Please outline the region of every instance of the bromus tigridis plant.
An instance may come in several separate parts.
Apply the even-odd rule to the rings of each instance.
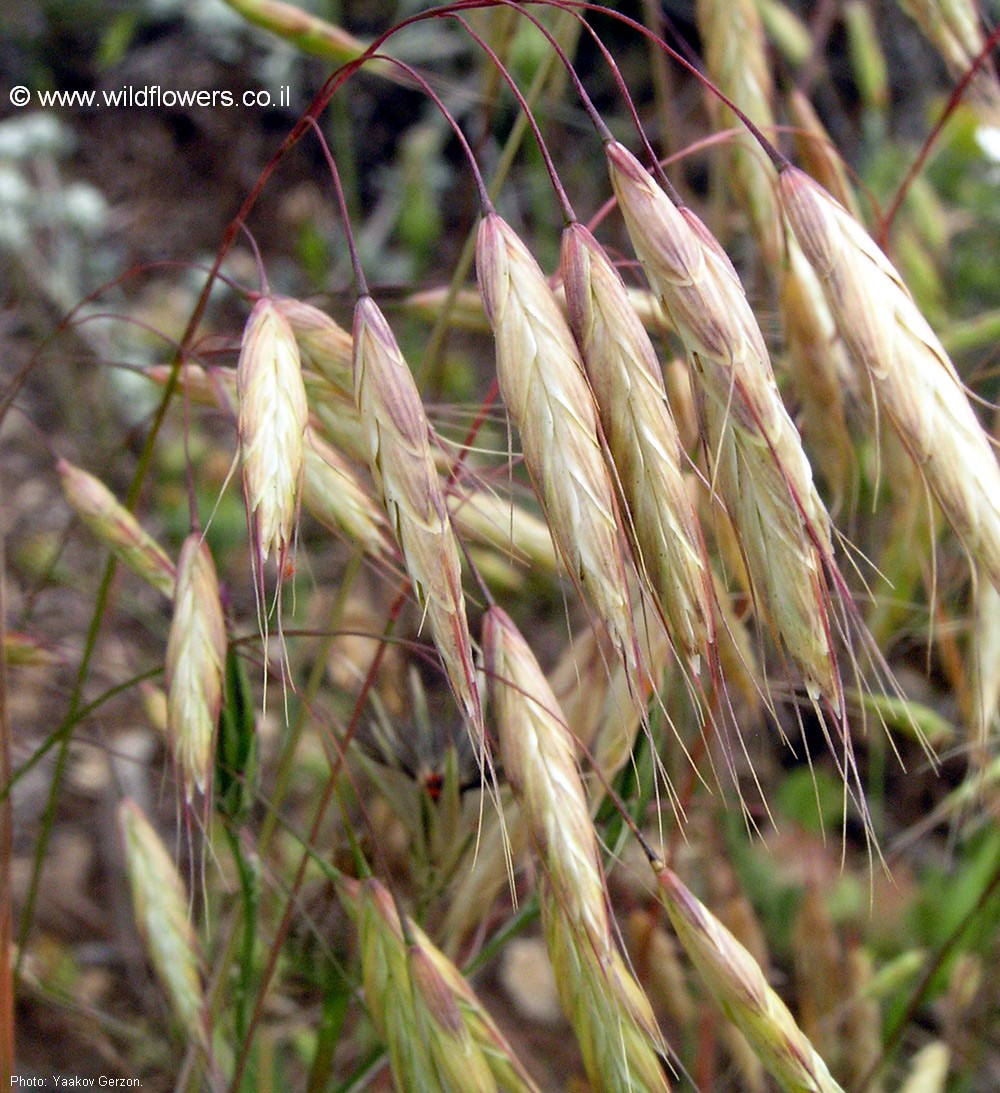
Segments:
[[[3,737],[14,761],[4,804],[39,795],[4,908],[20,1008],[92,1030],[101,1052],[148,1088],[456,1091],[529,1090],[987,1090],[1000,1064],[991,958],[999,957],[1000,469],[996,457],[995,278],[968,236],[995,226],[998,86],[985,29],[971,4],[900,2],[903,35],[941,50],[941,96],[921,147],[904,144],[889,90],[903,85],[861,1],[825,7],[764,0],[612,9],[564,0],[465,0],[409,15],[368,41],[278,0],[228,3],[288,48],[336,66],[259,171],[209,268],[170,269],[185,319],[132,305],[121,289],[154,274],[142,268],[95,292],[42,341],[2,396],[3,427],[45,450],[38,480],[57,484],[63,529],[42,546],[11,530],[1,693],[50,686],[45,717]],[[45,913],[68,822],[64,802],[97,763],[117,811],[103,897],[126,911],[99,988]],[[59,352],[86,344],[150,411],[114,442],[47,423],[37,401]],[[279,262],[259,208],[306,161],[317,220]],[[89,572],[89,554],[104,570],[58,644],[45,639],[46,592]],[[95,339],[92,323],[142,332],[142,362],[105,359],[116,341]],[[361,103],[378,125],[352,124]]]

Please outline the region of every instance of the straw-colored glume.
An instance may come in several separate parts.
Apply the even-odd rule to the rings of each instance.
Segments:
[[[520,803],[533,846],[541,859],[556,899],[574,921],[581,934],[599,951],[608,947],[610,930],[596,836],[576,762],[576,747],[556,699],[531,650],[510,618],[499,607],[490,607],[483,621],[484,662],[490,682],[499,745],[505,775]]]
[[[664,612],[677,651],[695,661],[707,652],[713,640],[710,582],[700,527],[682,474],[682,454],[677,429],[667,404],[662,373],[651,342],[629,301],[623,281],[592,234],[577,222],[563,232],[562,263],[568,313],[598,407],[602,427],[627,509],[626,529],[634,543],[633,553]]]
[[[898,273],[861,225],[816,183],[794,167],[781,172],[779,183],[782,201],[793,231],[819,278],[844,341],[870,381],[880,414],[890,421],[967,552],[982,565],[996,586],[1000,587],[1000,465],[966,395],[961,380],[942,345],[918,309]]]
[[[490,681],[503,769],[519,802],[529,837],[544,869],[542,904],[549,955],[555,970],[561,1004],[574,1027],[589,1078],[595,1088],[610,1090],[663,1090],[668,1088],[662,1064],[663,1043],[647,999],[625,965],[613,942],[595,829],[590,819],[583,784],[576,764],[575,745],[555,698],[529,647],[509,617],[499,608],[491,607],[483,622],[484,663]]]
[[[303,367],[314,371],[325,378],[339,395],[349,402],[353,397],[353,348],[351,334],[318,308],[293,298],[276,296],[273,304],[288,323],[295,337]]]
[[[494,1089],[510,1093],[536,1093],[537,1087],[463,975],[415,923],[407,919],[405,932],[390,892],[375,878],[362,882],[344,878],[336,885],[343,905],[357,924],[364,989],[373,1023],[388,1046],[393,1075],[401,1090],[488,1093]]]
[[[282,559],[291,544],[303,463],[303,435],[307,424],[308,408],[298,348],[290,326],[270,298],[262,298],[254,305],[245,328],[237,370],[238,424],[246,500],[260,558],[265,561],[272,549]]]
[[[737,529],[758,607],[802,672],[807,690],[814,699],[823,695],[837,713],[843,710],[842,689],[831,646],[824,564],[832,565],[828,516],[813,483],[811,470],[798,434],[780,398],[764,340],[735,271],[718,242],[689,210],[677,208],[627,149],[613,141],[606,147],[612,182],[635,250],[686,348],[696,387],[710,472]]]
[[[459,551],[430,446],[430,428],[415,382],[384,316],[370,297],[362,296],[356,305],[354,323],[354,383],[358,408],[367,433],[369,464],[415,591],[440,654],[450,685],[479,749],[485,746],[483,721],[461,579]]]
[[[543,884],[541,897],[543,923],[549,955],[554,969],[560,1002],[574,1029],[589,1081],[594,1089],[627,1093],[662,1093],[671,1089],[664,1068],[665,1046],[648,999],[616,950],[611,949],[608,957],[600,957],[567,917],[549,889]]]
[[[773,83],[767,58],[763,27],[755,0],[697,0],[696,13],[703,44],[706,70],[722,92],[759,127],[766,132],[774,127],[773,104]],[[751,230],[769,267],[774,268],[780,259],[782,246],[781,221],[774,192],[773,171],[755,140],[744,130],[731,110],[710,95],[710,107],[718,117],[718,127],[740,130],[726,145],[729,169],[726,178],[739,204],[747,213]]]
[[[304,440],[303,505],[320,523],[361,547],[373,558],[386,561],[394,554],[388,525],[385,518],[351,465],[332,447],[322,440],[313,428],[308,428]]]
[[[196,790],[203,794],[209,785],[213,768],[215,734],[221,706],[226,642],[225,622],[214,563],[201,533],[193,532],[186,539],[180,555],[174,607],[166,654],[166,676],[168,727],[186,798],[190,803]]]
[[[779,300],[795,385],[802,405],[802,431],[819,468],[838,501],[846,497],[850,487],[854,451],[847,422],[845,392],[853,387],[849,358],[815,274],[795,240],[788,239],[787,263],[780,273]]]
[[[66,498],[77,514],[92,533],[109,546],[121,561],[171,600],[174,595],[176,572],[175,566],[163,549],[141,526],[133,515],[123,506],[100,480],[61,458],[57,464],[57,469]]]
[[[136,921],[158,979],[163,987],[179,1025],[197,1042],[207,1044],[203,1012],[203,994],[200,959],[195,932],[190,919],[190,902],[178,870],[158,835],[135,802],[126,799],[118,807],[118,820],[125,851],[125,862]]]
[[[626,591],[626,571],[613,487],[598,438],[598,415],[578,351],[565,318],[535,260],[510,227],[494,213],[481,221],[477,243],[477,268],[480,291],[494,332],[499,386],[509,414],[520,434],[525,462],[567,570],[608,629],[617,646],[629,656],[632,649],[631,618]]]
[[[726,1016],[745,1036],[768,1071],[788,1093],[843,1093],[816,1050],[796,1024],[787,1007],[770,986],[755,959],[662,862],[653,862],[663,901],[678,937],[700,977]]]

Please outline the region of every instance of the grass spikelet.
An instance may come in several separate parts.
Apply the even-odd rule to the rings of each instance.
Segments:
[[[494,213],[481,221],[477,242],[477,268],[480,291],[494,332],[499,386],[511,418],[520,433],[525,462],[567,570],[608,629],[616,645],[629,657],[634,643],[627,597],[625,567],[613,488],[598,438],[598,416],[579,355],[565,318],[535,260],[509,226]]]
[[[344,878],[337,884],[341,901],[357,925],[365,993],[373,1023],[389,1049],[394,1078],[403,1090],[484,1091],[498,1089],[513,1093],[535,1093],[536,1086],[460,971],[411,920],[406,923],[406,936],[390,892],[375,878],[360,882]]]
[[[141,526],[133,515],[123,506],[99,479],[61,458],[56,464],[63,490],[68,502],[89,530],[110,548],[121,561],[150,584],[172,600],[174,594],[176,571],[173,563],[162,548]]]
[[[966,550],[984,567],[994,584],[1000,587],[1000,468],[989,441],[970,404],[957,373],[941,343],[919,311],[898,273],[860,224],[805,173],[791,167],[780,174],[780,194],[793,231],[820,280],[843,339],[871,382],[880,412],[888,418]]]
[[[854,188],[849,179],[845,163],[808,97],[799,88],[793,88],[789,93],[787,102],[788,112],[796,128],[794,133],[795,147],[798,159],[808,173],[859,220],[861,215]]]
[[[415,943],[408,948],[409,976],[414,998],[414,1015],[418,1035],[424,1040],[436,1078],[433,1088],[458,1093],[490,1093],[497,1090],[497,1083],[482,1051],[475,1042],[464,1020],[457,1000],[436,966],[421,947]]]
[[[168,727],[187,802],[191,801],[196,790],[203,794],[209,785],[213,763],[215,734],[221,707],[226,640],[225,624],[215,567],[208,547],[199,532],[192,532],[185,541],[179,559],[177,585],[166,656],[166,675]]]
[[[652,286],[659,294],[687,350],[695,382],[711,473],[737,529],[758,607],[802,672],[812,699],[824,696],[838,714],[843,710],[841,682],[831,649],[824,562],[832,564],[828,517],[812,481],[812,473],[797,432],[780,399],[764,341],[737,276],[720,246],[691,212],[676,208],[636,159],[621,145],[612,141],[606,148],[612,181],[631,239]]]
[[[696,16],[703,43],[706,70],[723,93],[757,125],[766,131],[774,126],[772,103],[774,95],[762,23],[754,0],[696,0]],[[732,111],[711,95],[709,108],[717,114],[717,127],[736,128],[741,132],[728,143],[730,170],[726,177],[741,207],[747,211],[751,230],[760,247],[766,264],[772,268],[780,261],[782,245],[781,222],[773,186],[773,170],[757,144],[743,128]]]
[[[752,956],[662,862],[653,862],[660,893],[678,937],[699,975],[728,1019],[743,1033],[768,1071],[788,1093],[842,1093],[841,1087],[832,1078],[825,1063],[796,1024],[787,1007],[769,985],[759,966]]]
[[[522,506],[482,489],[458,489],[448,494],[448,505],[456,529],[467,540],[481,543],[530,566],[533,572],[555,574],[558,569],[558,558],[548,526],[543,521]]]
[[[787,251],[787,263],[780,275],[779,298],[787,345],[796,387],[802,406],[802,431],[819,468],[839,504],[850,492],[854,451],[847,423],[844,390],[850,388],[850,362],[815,274],[798,245],[791,238]]]
[[[393,554],[388,526],[381,510],[376,506],[355,472],[336,450],[322,440],[312,428],[307,428],[304,440],[303,506],[324,526],[344,536],[351,542],[360,546],[375,559],[388,560]]]
[[[577,222],[563,232],[562,261],[569,317],[599,410],[602,427],[629,514],[626,528],[634,542],[634,555],[665,614],[677,651],[696,662],[714,643],[708,567],[701,531],[682,473],[682,454],[676,426],[668,408],[662,373],[651,342],[629,302],[623,282],[592,234]]]
[[[124,845],[126,865],[136,922],[157,976],[166,994],[178,1023],[186,1033],[205,1047],[207,1043],[203,1012],[203,992],[196,935],[189,916],[190,902],[180,875],[159,837],[137,804],[127,798],[118,806],[118,821]]]
[[[490,680],[498,737],[505,774],[521,806],[532,843],[542,861],[556,901],[587,943],[603,956],[610,947],[610,930],[596,836],[576,762],[576,747],[556,699],[531,650],[509,617],[499,607],[491,607],[483,620],[483,646],[485,667]]]
[[[504,771],[519,801],[528,833],[546,873],[542,902],[548,948],[557,978],[561,1003],[574,1028],[590,1080],[596,1088],[614,1090],[662,1090],[668,1088],[661,1063],[663,1045],[647,998],[626,968],[613,943],[595,830],[590,820],[582,782],[576,766],[574,743],[550,688],[527,644],[502,609],[490,607],[483,624],[484,661],[490,677]]]
[[[573,1027],[580,1047],[589,1081],[595,1089],[628,1093],[662,1093],[670,1088],[664,1069],[665,1047],[648,1000],[617,951],[612,948],[608,957],[601,958],[568,920],[551,891],[542,890],[542,912],[548,949],[555,973],[560,1002]]]
[[[440,654],[449,683],[479,750],[485,747],[485,732],[462,588],[459,552],[430,446],[430,428],[415,383],[386,320],[370,296],[362,296],[356,305],[354,323],[354,383],[358,408],[367,430],[369,463],[415,591]]]
[[[352,362],[353,350],[351,335],[324,312],[313,306],[289,297],[275,296],[272,303],[290,326],[298,346],[302,365],[324,377],[344,400],[353,400]]]
[[[245,327],[237,370],[239,409],[238,426],[248,513],[255,533],[255,543],[260,559],[266,560],[272,547],[279,559],[283,559],[292,540],[303,461],[303,439],[308,411],[298,348],[290,326],[269,297],[256,302]]]

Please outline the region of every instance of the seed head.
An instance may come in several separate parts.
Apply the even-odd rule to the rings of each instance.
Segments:
[[[732,1021],[752,1045],[765,1067],[788,1093],[843,1093],[812,1045],[798,1027],[784,1003],[772,989],[754,958],[664,864],[654,863],[661,896],[679,940],[699,975],[728,1019]]]
[[[598,440],[598,416],[579,354],[565,318],[535,260],[509,226],[494,213],[481,221],[477,243],[478,284],[494,332],[499,386],[509,414],[520,433],[525,463],[570,576],[595,608],[619,649],[629,652],[634,644],[626,592],[625,567],[613,488]]]
[[[304,441],[303,505],[324,526],[346,537],[349,542],[359,545],[375,559],[388,559],[392,553],[389,531],[384,515],[374,502],[350,464],[333,448],[320,438],[312,428],[307,428]]]
[[[302,366],[318,373],[328,381],[343,399],[353,401],[352,361],[353,351],[351,335],[320,309],[289,297],[277,296],[273,298],[274,306],[291,328],[299,350]]]
[[[461,581],[459,553],[430,446],[430,428],[413,378],[385,318],[371,298],[364,295],[356,304],[354,324],[354,382],[358,408],[367,433],[369,464],[407,568],[443,662],[453,692],[479,749],[485,746],[485,733]]]
[[[622,145],[612,142],[606,148],[612,181],[635,250],[686,348],[692,372],[712,478],[737,529],[758,607],[800,668],[812,698],[823,695],[838,714],[843,711],[842,687],[831,646],[824,567],[833,568],[828,515],[814,487],[811,470],[798,434],[780,398],[764,340],[731,262],[709,231],[689,210],[676,208],[641,165]]]
[[[569,316],[597,404],[604,433],[630,517],[625,525],[634,543],[633,553],[664,611],[675,647],[692,659],[704,654],[713,639],[708,571],[701,531],[681,470],[682,455],[677,429],[667,405],[665,387],[653,346],[630,303],[622,280],[591,233],[580,224],[573,224],[563,232],[563,269]]]
[[[238,424],[246,499],[260,557],[266,560],[272,547],[280,559],[291,543],[303,462],[303,436],[307,422],[308,410],[298,347],[290,325],[269,297],[256,302],[244,331],[237,373],[239,409]]]
[[[596,837],[576,763],[576,748],[556,699],[526,642],[506,613],[496,606],[490,608],[483,621],[483,649],[485,666],[491,685],[500,750],[506,777],[520,803],[531,839],[543,863],[556,901],[589,944],[603,954],[610,944],[610,931]]]
[[[343,877],[337,887],[342,903],[357,925],[365,993],[373,1023],[388,1046],[394,1077],[400,1089],[456,1091],[501,1089],[510,1093],[538,1093],[535,1085],[463,975],[414,922],[407,921],[407,942],[391,893],[375,878],[361,883]]]
[[[175,599],[166,657],[166,676],[169,730],[187,801],[192,801],[196,789],[203,794],[209,785],[213,762],[215,734],[221,707],[226,640],[225,623],[215,568],[208,547],[200,533],[193,532],[186,539],[180,555]]]
[[[780,274],[779,303],[784,324],[791,372],[802,406],[802,431],[829,485],[839,499],[847,494],[854,454],[846,416],[844,391],[855,387],[846,348],[838,333],[818,279],[794,238],[789,238],[787,249],[787,264]]]
[[[159,837],[135,802],[127,799],[119,805],[118,818],[125,851],[125,860],[136,921],[158,978],[165,991],[178,1022],[186,1032],[204,1045],[206,1040],[203,1018],[203,995],[197,941],[190,919],[189,900],[179,873]]]
[[[760,128],[766,131],[774,127],[773,103],[774,93],[763,27],[755,0],[696,0],[696,15],[704,46],[706,71],[730,100]],[[759,146],[729,108],[710,95],[710,103],[719,127],[740,131],[726,145],[730,169],[726,178],[740,204],[748,213],[750,228],[769,267],[781,260],[781,220],[774,191],[774,172]]]
[[[890,421],[965,548],[983,566],[996,586],[1000,587],[1000,465],[964,391],[961,380],[936,335],[921,314],[896,270],[858,222],[803,172],[790,167],[779,176],[780,195],[795,236],[819,278],[842,338],[870,381],[879,409]]]
[[[88,529],[110,548],[121,561],[167,597],[173,598],[176,572],[174,565],[161,547],[139,524],[135,517],[121,504],[100,480],[61,458],[56,465],[66,498]]]
[[[549,954],[555,973],[560,1002],[573,1027],[580,1048],[588,1078],[593,1088],[631,1093],[664,1093],[670,1088],[664,1069],[666,1048],[647,997],[629,971],[617,950],[612,945],[601,957],[567,918],[549,890],[542,888],[542,917]]]

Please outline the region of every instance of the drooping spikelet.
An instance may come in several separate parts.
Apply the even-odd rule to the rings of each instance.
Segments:
[[[600,958],[568,919],[550,890],[542,885],[542,915],[549,955],[555,974],[560,1002],[574,1029],[590,1084],[594,1089],[627,1093],[665,1093],[670,1087],[664,1068],[666,1049],[648,999],[616,949],[610,950],[610,958]]]
[[[494,332],[499,386],[511,418],[520,433],[524,459],[567,570],[608,629],[617,647],[629,655],[633,644],[622,547],[613,488],[598,439],[598,416],[578,352],[565,318],[535,260],[509,226],[493,212],[481,221],[477,243],[477,268],[480,291]]]
[[[507,778],[521,806],[521,814],[545,874],[542,903],[549,955],[556,973],[561,1003],[574,1028],[592,1086],[609,1090],[664,1090],[668,1088],[661,1060],[665,1050],[648,1001],[626,967],[612,940],[595,830],[589,816],[583,784],[576,766],[574,743],[555,698],[524,639],[502,609],[490,607],[483,624],[484,661],[491,683],[501,755]]]
[[[860,209],[841,154],[823,124],[807,95],[797,88],[789,90],[787,105],[790,116],[795,126],[794,137],[797,158],[807,172],[856,217],[860,217]]]
[[[485,747],[484,726],[462,588],[459,552],[430,447],[430,428],[413,378],[384,316],[370,297],[362,296],[356,305],[354,323],[354,383],[358,408],[367,431],[369,463],[418,598],[440,654],[451,688],[478,747]]]
[[[536,1087],[470,986],[455,966],[411,920],[406,923],[406,937],[390,892],[376,879],[359,882],[345,878],[337,886],[342,903],[357,925],[365,993],[373,1023],[388,1047],[394,1077],[401,1091],[442,1090],[458,1093],[499,1090],[509,1093],[535,1093]]]
[[[722,92],[764,132],[774,127],[772,78],[767,58],[763,27],[755,0],[696,0],[696,15],[703,43],[706,70]],[[710,107],[717,115],[717,128],[741,130],[727,144],[729,167],[726,177],[741,207],[747,211],[752,234],[756,238],[768,267],[774,268],[780,259],[782,245],[780,217],[774,192],[773,171],[760,148],[728,107],[724,107],[715,96],[710,96]]]
[[[757,242],[767,268],[773,270],[779,286],[778,301],[789,353],[787,362],[803,409],[802,425],[805,438],[839,500],[847,492],[852,450],[846,426],[842,393],[844,348],[836,337],[832,318],[809,266],[794,240],[786,237],[773,170],[764,153],[729,108],[719,109],[721,125],[741,130],[728,146],[731,172],[727,177],[737,200],[748,212],[750,230]],[[757,127],[766,133],[774,129],[773,90],[762,23],[754,0],[697,0],[697,15],[705,47],[706,69],[718,86]],[[717,108],[718,100],[710,95],[711,107]]]
[[[832,565],[828,517],[814,486],[811,471],[798,434],[779,396],[765,343],[735,271],[716,240],[689,210],[676,208],[641,165],[622,145],[612,141],[606,147],[612,182],[634,246],[653,288],[657,291],[687,350],[697,391],[711,473],[738,531],[758,607],[802,671],[807,689],[814,698],[822,694],[838,713],[843,709],[841,684],[831,645],[824,565]]]
[[[838,502],[849,492],[854,453],[847,423],[845,391],[851,387],[849,358],[815,274],[794,238],[788,240],[787,263],[780,273],[779,300],[792,372],[802,406],[802,432],[820,470]]]
[[[185,541],[180,554],[174,609],[169,635],[166,658],[166,677],[169,731],[186,798],[190,803],[196,790],[204,794],[209,784],[213,764],[215,735],[222,699],[226,639],[225,624],[215,567],[208,547],[200,533],[192,532]]]
[[[181,877],[158,835],[135,802],[125,799],[118,807],[118,821],[124,845],[126,869],[130,886],[136,922],[159,980],[164,989],[179,1024],[188,1035],[205,1045],[207,1040],[203,1014],[203,991],[197,942],[190,918],[190,902]]]
[[[664,612],[676,649],[687,657],[695,659],[705,654],[714,639],[708,566],[698,520],[682,475],[682,454],[677,429],[667,405],[663,377],[651,342],[629,302],[624,284],[592,233],[576,222],[564,230],[562,248],[563,273],[570,323],[580,349],[599,412],[603,430],[629,514],[625,527],[634,543],[634,555]]]
[[[262,560],[266,560],[272,547],[281,559],[291,543],[303,462],[303,439],[308,411],[298,348],[291,328],[270,298],[263,297],[254,305],[245,328],[237,370],[237,383],[239,407],[238,427],[243,466],[244,489],[256,547]]]
[[[511,619],[499,608],[493,605],[483,619],[483,660],[489,677],[499,743],[505,775],[519,801],[533,845],[543,863],[554,895],[588,943],[603,954],[610,946],[610,930],[596,836],[576,762],[576,748],[557,701],[532,652]]]
[[[345,400],[353,400],[352,362],[353,350],[351,335],[324,312],[313,306],[289,297],[277,296],[273,298],[274,305],[290,326],[299,349],[302,366],[323,376]]]
[[[324,526],[341,534],[351,542],[360,546],[375,559],[385,560],[392,556],[391,538],[385,518],[351,466],[337,451],[320,438],[312,428],[307,428],[304,440],[303,506]]]
[[[987,436],[976,417],[954,367],[942,345],[918,309],[897,272],[860,224],[803,172],[788,167],[779,177],[781,199],[795,235],[820,279],[841,335],[870,382],[881,414],[890,421],[967,551],[982,565],[996,586],[1000,587],[1000,468]]]
[[[842,1093],[841,1088],[830,1075],[826,1065],[797,1025],[787,1007],[769,985],[758,964],[751,955],[663,863],[656,860],[653,864],[662,898],[678,937],[699,975],[728,1019],[736,1025],[754,1048],[765,1067],[788,1093]]]
[[[173,598],[176,572],[175,567],[163,549],[141,526],[133,515],[121,504],[101,481],[61,458],[56,465],[66,498],[88,529],[111,548],[117,557],[127,566],[169,598]]]

